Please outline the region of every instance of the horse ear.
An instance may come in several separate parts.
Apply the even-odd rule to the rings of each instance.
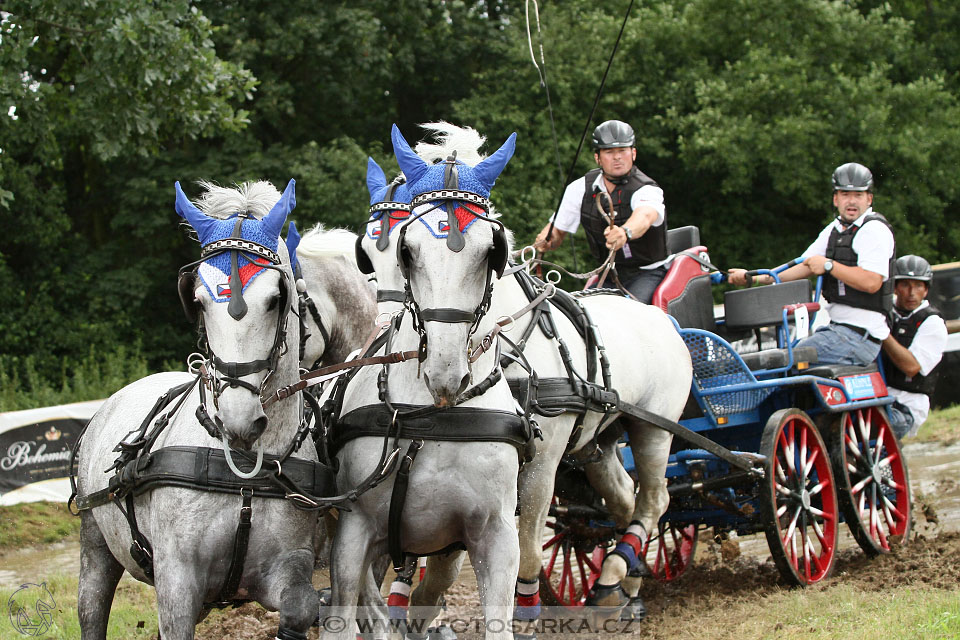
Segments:
[[[368,157],[367,171],[366,178],[367,186],[370,196],[370,204],[372,205],[379,201],[381,195],[387,188],[386,176],[381,167],[374,161],[372,157]]]
[[[201,245],[206,244],[208,233],[216,224],[215,220],[206,215],[201,211],[186,197],[181,188],[179,181],[175,182],[175,209],[178,214],[188,222],[193,229],[197,232]]]
[[[401,170],[404,174],[408,184],[414,184],[423,178],[430,166],[411,149],[409,145],[400,132],[396,124],[392,126],[391,136],[395,155]]]
[[[498,177],[515,152],[516,133],[512,133],[505,143],[494,154],[477,164],[474,168],[474,175],[487,189],[491,189],[495,183]]]
[[[289,223],[287,236],[285,242],[288,251],[290,263],[294,268],[295,271],[299,263],[298,262],[296,251],[301,240],[301,236],[299,234],[294,221]]]
[[[295,180],[291,179],[288,184],[281,197],[268,214],[261,221],[268,233],[268,237],[279,237],[283,225],[288,215],[296,207],[295,188]]]

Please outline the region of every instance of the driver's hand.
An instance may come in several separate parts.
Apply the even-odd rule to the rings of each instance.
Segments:
[[[604,229],[604,233],[606,248],[610,250],[618,250],[625,246],[627,242],[626,232],[619,226],[609,226]]]
[[[732,268],[728,272],[728,281],[732,284],[740,286],[745,286],[747,283],[746,269]]]
[[[554,249],[556,245],[556,235],[549,242],[546,237],[546,230],[543,230],[536,238],[533,244],[534,248],[538,251],[545,252]]]
[[[813,255],[804,260],[803,264],[808,267],[813,274],[818,276],[823,275],[826,273],[824,265],[827,260],[826,256],[817,255]]]

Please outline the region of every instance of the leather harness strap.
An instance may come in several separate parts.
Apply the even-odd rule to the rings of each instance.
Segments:
[[[404,557],[401,539],[402,512],[405,503],[409,480],[410,469],[418,452],[423,446],[423,440],[413,440],[408,447],[406,455],[401,459],[392,490],[388,518],[388,548],[395,570],[398,574],[403,570]]]

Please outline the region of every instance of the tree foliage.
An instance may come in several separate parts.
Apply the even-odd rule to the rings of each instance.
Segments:
[[[64,357],[80,362],[94,344],[101,353],[138,340],[153,365],[188,354],[194,338],[179,309],[174,286],[177,267],[196,258],[196,248],[178,227],[172,204],[175,179],[193,196],[199,178],[226,184],[252,179],[297,180],[299,227],[320,223],[359,230],[366,217],[365,160],[370,155],[389,172],[397,170],[389,145],[389,126],[395,122],[411,142],[424,135],[416,124],[441,119],[472,126],[489,137],[489,153],[517,130],[517,152],[491,196],[521,245],[529,242],[558,203],[565,182],[594,166],[588,146],[577,152],[582,134],[608,118],[628,120],[638,132],[638,165],[665,188],[669,226],[697,225],[716,265],[768,267],[798,255],[831,216],[829,178],[834,166],[853,159],[874,169],[877,209],[892,219],[901,253],[918,252],[938,263],[960,256],[960,232],[953,228],[960,177],[958,117],[960,8],[938,0],[801,0],[777,4],[740,0],[667,0],[634,4],[595,112],[590,114],[628,3],[541,1],[540,24],[526,22],[527,3],[498,0],[334,0],[320,3],[213,0],[84,0],[9,0],[0,7],[0,224],[0,352],[56,380]],[[550,101],[531,60],[531,45],[539,63],[542,43]],[[592,268],[581,241],[577,269]],[[555,256],[568,267],[575,267],[567,248]]]

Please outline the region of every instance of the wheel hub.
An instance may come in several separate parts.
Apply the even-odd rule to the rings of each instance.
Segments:
[[[810,494],[808,490],[804,489],[801,493],[801,504],[805,510],[809,510],[811,505]]]

